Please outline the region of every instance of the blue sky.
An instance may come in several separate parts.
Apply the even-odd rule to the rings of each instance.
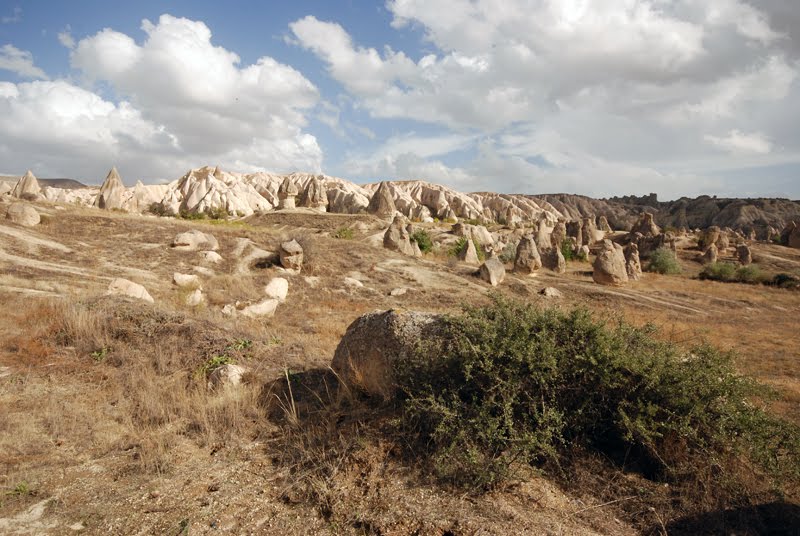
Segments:
[[[126,183],[171,181],[192,167],[219,164],[231,171],[318,171],[364,183],[382,179],[425,179],[468,191],[486,190],[527,193],[569,192],[597,196],[658,192],[663,199],[699,194],[800,197],[800,116],[800,7],[783,0],[594,0],[393,0],[383,2],[140,2],[136,3],[0,1],[0,172],[18,174],[31,167],[38,176],[68,176],[98,183],[111,165],[117,165]]]

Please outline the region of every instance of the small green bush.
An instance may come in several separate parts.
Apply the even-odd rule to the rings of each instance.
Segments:
[[[169,207],[160,202],[155,202],[150,204],[148,208],[148,212],[155,215],[163,217],[175,217],[175,212]]]
[[[332,235],[332,237],[337,239],[352,240],[354,237],[354,229],[346,227],[341,227],[335,231]]]
[[[411,241],[416,242],[419,248],[422,253],[427,253],[433,250],[433,242],[428,232],[423,229],[419,229],[414,232],[410,237]]]
[[[587,310],[540,309],[495,295],[491,307],[465,309],[462,314],[447,318],[441,339],[422,344],[419,353],[395,363],[395,376],[399,388],[400,430],[414,457],[430,460],[433,471],[447,482],[473,488],[488,488],[508,478],[523,463],[556,468],[583,452],[596,452],[627,467],[637,467],[647,477],[661,482],[714,477],[718,481],[701,487],[733,485],[743,456],[750,459],[770,474],[792,479],[800,478],[800,433],[797,427],[765,412],[751,401],[765,395],[762,387],[735,372],[732,355],[704,345],[687,351],[658,339],[653,325],[637,328],[620,322],[610,326],[594,319]]]
[[[710,280],[727,282],[733,280],[736,272],[736,267],[734,264],[726,262],[715,262],[705,266],[699,275],[699,278],[703,280]]]
[[[669,275],[681,273],[682,268],[674,252],[667,248],[659,248],[651,254],[648,267],[648,271],[663,274],[669,274]]]
[[[571,239],[565,238],[562,242],[560,246],[561,251],[562,255],[566,261],[576,260],[576,254],[573,247],[573,243]]]
[[[221,220],[228,219],[231,215],[225,207],[218,207],[214,208],[208,207],[205,210],[205,214],[209,219],[214,220]]]
[[[459,255],[467,246],[467,237],[460,237],[451,247],[448,251],[448,255],[454,257]],[[483,250],[473,238],[473,244],[475,247],[478,257],[481,262],[485,260],[485,254]]]
[[[746,266],[742,266],[737,269],[735,275],[735,281],[750,284],[759,284],[767,281],[768,279],[757,264],[751,264]]]
[[[201,220],[206,219],[206,214],[203,212],[192,212],[185,209],[181,209],[178,216],[182,219],[189,220]]]

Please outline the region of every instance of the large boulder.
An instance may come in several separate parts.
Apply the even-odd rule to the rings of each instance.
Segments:
[[[173,239],[172,248],[188,251],[206,250],[213,251],[219,249],[219,244],[217,240],[213,235],[194,229],[186,232],[180,233]]]
[[[718,249],[715,243],[711,243],[706,250],[703,255],[702,260],[703,264],[713,264],[717,262],[718,258]]]
[[[154,300],[147,290],[141,285],[122,278],[115,278],[110,284],[106,293],[108,295],[120,295],[142,300],[150,303],[154,303]]]
[[[736,247],[737,258],[742,265],[748,265],[753,262],[751,249],[745,244],[742,244]]]
[[[349,326],[336,349],[331,366],[345,384],[375,396],[380,396],[389,399],[395,393],[396,387],[394,383],[393,366],[397,360],[411,356],[419,350],[419,343],[438,337],[443,331],[444,323],[441,315],[416,312],[402,312],[390,310],[373,312],[360,316]]]
[[[644,212],[640,217],[640,219],[636,222],[631,230],[630,234],[639,233],[646,237],[651,236],[656,236],[661,234],[661,229],[654,223],[654,217],[652,213]]]
[[[518,273],[527,274],[531,274],[542,267],[542,261],[535,242],[533,238],[526,236],[521,239],[518,244],[514,264],[514,271]]]
[[[281,243],[279,254],[279,258],[281,266],[286,269],[298,272],[301,270],[304,258],[304,253],[302,247],[295,239]]]
[[[720,237],[721,231],[718,226],[709,226],[706,230],[702,232],[698,240],[698,246],[704,250],[711,245],[716,245]]]
[[[602,243],[602,249],[598,254],[593,264],[593,280],[598,284],[614,286],[620,286],[628,282],[628,278],[625,257],[622,246],[606,239]]]
[[[36,177],[34,175],[31,170],[27,170],[24,176],[19,179],[11,193],[12,197],[29,199],[33,200],[39,197],[41,193],[41,188]]]
[[[279,277],[273,279],[265,286],[264,291],[267,297],[277,300],[282,303],[287,299],[289,284],[287,279]]]
[[[502,262],[497,258],[489,258],[479,267],[479,274],[482,279],[490,284],[490,285],[495,286],[499,285],[505,279],[505,268]]]
[[[98,194],[92,205],[97,208],[110,210],[115,209],[122,209],[124,202],[123,195],[127,192],[116,167],[112,167],[102,185]]]
[[[27,227],[32,227],[38,225],[41,220],[39,213],[31,206],[24,203],[13,203],[8,209],[5,217],[15,224]]]
[[[642,274],[641,261],[640,263],[639,250],[637,244],[632,242],[627,245],[624,249],[624,253],[626,265],[626,272],[629,279],[635,281],[640,279]]]
[[[551,247],[541,251],[540,254],[543,267],[558,273],[566,273],[566,261],[560,249],[560,248]]]
[[[394,219],[384,234],[383,243],[384,247],[393,251],[397,251],[403,254],[411,256],[417,256],[418,248],[415,249],[414,244],[411,242],[405,219],[402,215],[398,214]]]
[[[391,218],[395,215],[396,209],[389,183],[385,181],[382,181],[371,198],[367,207],[367,212],[375,215],[380,218],[387,219]]]

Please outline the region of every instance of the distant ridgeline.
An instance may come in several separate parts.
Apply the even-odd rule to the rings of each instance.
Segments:
[[[75,204],[136,212],[153,212],[160,215],[207,214],[246,216],[272,210],[303,208],[324,212],[345,213],[376,213],[388,217],[396,211],[415,221],[441,221],[493,222],[508,225],[545,224],[551,228],[558,220],[573,221],[604,216],[613,229],[630,230],[643,212],[652,213],[658,226],[691,229],[715,226],[756,233],[760,238],[766,236],[770,227],[782,230],[791,220],[800,221],[800,202],[776,198],[728,199],[705,196],[660,202],[656,194],[598,199],[572,194],[523,195],[486,192],[462,193],[448,187],[423,181],[391,181],[362,185],[340,178],[308,173],[274,174],[261,172],[246,174],[222,171],[219,167],[208,166],[191,170],[169,184],[146,185],[139,181],[134,187],[126,187],[116,169],[111,170],[100,188],[87,186],[72,179],[38,179],[29,171],[22,177],[1,177],[0,195]]]

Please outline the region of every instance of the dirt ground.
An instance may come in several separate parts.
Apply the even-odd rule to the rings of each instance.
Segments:
[[[0,217],[0,409],[0,534],[637,534],[642,526],[664,526],[657,512],[642,506],[639,520],[621,520],[613,506],[532,473],[513,486],[478,497],[455,493],[426,482],[390,458],[392,445],[365,448],[348,461],[326,458],[329,479],[311,484],[328,505],[321,509],[296,496],[289,477],[297,469],[285,463],[280,427],[268,419],[263,406],[264,386],[304,371],[326,369],[345,329],[359,314],[380,308],[453,312],[466,304],[486,303],[492,289],[473,275],[475,270],[440,253],[414,259],[380,248],[382,222],[372,217],[279,212],[238,222],[189,221],[38,204],[44,222],[32,229],[15,226]],[[610,319],[657,323],[664,338],[686,345],[703,340],[736,352],[740,369],[779,390],[774,410],[800,423],[800,292],[764,286],[700,281],[698,251],[681,250],[681,276],[647,275],[619,289],[593,284],[588,263],[572,262],[563,276],[542,270],[532,278],[509,273],[497,291],[523,300],[557,307],[587,306]],[[120,338],[98,313],[110,281],[120,276],[145,286],[156,305],[131,309],[132,332]],[[239,391],[216,393],[197,380],[197,371],[209,357],[233,356],[253,374]],[[262,300],[264,286],[277,275],[289,279],[289,296],[272,319],[229,318],[221,312],[224,304]],[[800,274],[800,251],[761,243],[752,245],[756,261],[765,271]],[[180,251],[169,246],[177,233],[194,228],[218,238],[222,263],[208,263],[197,251]],[[294,238],[304,247],[305,263],[301,274],[286,273],[270,260],[282,241]],[[199,275],[207,304],[191,308],[185,304],[187,292],[172,283],[173,272]],[[564,298],[548,299],[538,293],[544,287],[556,287]],[[354,230],[351,240],[331,236],[344,227]],[[341,441],[368,443],[357,432]],[[430,225],[433,234],[447,230]]]

